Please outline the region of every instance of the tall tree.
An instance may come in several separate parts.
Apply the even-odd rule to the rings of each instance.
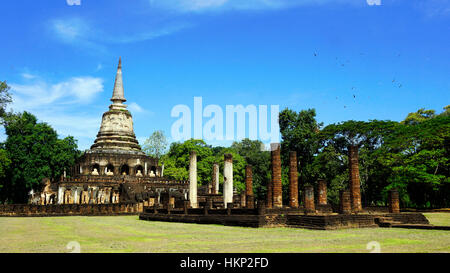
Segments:
[[[144,143],[143,149],[147,154],[147,155],[155,157],[159,159],[165,153],[168,143],[165,135],[163,131],[159,130],[154,132],[153,133]]]
[[[244,139],[239,142],[234,142],[231,147],[234,151],[245,159],[246,163],[252,165],[253,177],[253,188],[256,199],[264,199],[267,190],[266,188],[267,182],[271,179],[270,166],[270,152],[265,150],[265,146],[261,141],[257,140]],[[244,173],[244,182],[245,180],[245,171]]]
[[[23,203],[27,201],[27,194],[31,189],[38,190],[41,185],[42,178],[49,178],[54,181],[60,177],[63,173],[65,168],[69,168],[74,165],[76,160],[80,153],[77,149],[76,141],[71,136],[64,139],[58,139],[57,133],[47,123],[38,123],[36,117],[27,112],[17,114],[8,113],[5,118],[5,128],[7,139],[4,145],[8,158],[12,161],[8,170],[7,179],[3,180],[3,185],[0,198],[12,202]]]
[[[395,187],[400,190],[401,198],[405,206],[426,207],[438,207],[449,206],[450,200],[450,116],[439,116],[411,125],[405,125],[400,127],[392,134],[387,139],[383,148],[383,153],[380,153],[379,159],[382,164],[393,171],[388,179],[389,183],[387,189]]]
[[[288,167],[289,151],[296,151],[299,164],[300,181],[303,183],[314,183],[312,169],[312,163],[314,159],[314,155],[317,153],[319,148],[318,135],[323,124],[317,122],[315,109],[303,110],[298,113],[290,109],[286,109],[281,112],[279,116],[280,132],[282,137],[281,150],[282,154],[283,166]]]

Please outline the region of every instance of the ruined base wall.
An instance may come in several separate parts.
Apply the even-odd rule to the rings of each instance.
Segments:
[[[376,217],[391,217],[397,221],[402,223],[413,224],[427,224],[428,222],[422,214],[418,213],[386,214],[381,214],[377,215],[371,214],[342,214],[320,215],[309,215],[299,214],[302,209],[292,209],[290,213],[288,209],[266,209],[263,214],[256,209],[210,209],[206,210],[203,208],[185,210],[181,209],[170,210],[164,209],[158,209],[146,207],[144,213],[140,214],[139,219],[143,220],[205,224],[217,224],[229,226],[260,227],[288,227],[326,230],[352,228],[370,228],[379,226],[376,222]]]
[[[83,205],[75,204],[53,205],[30,205],[26,204],[12,205],[0,205],[0,217],[44,217],[48,216],[52,217],[57,216],[103,216],[126,215],[136,215],[143,212],[143,203],[130,203],[128,204],[87,204]]]

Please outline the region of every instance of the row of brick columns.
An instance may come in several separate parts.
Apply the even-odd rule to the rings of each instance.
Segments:
[[[353,212],[357,213],[362,211],[360,185],[358,154],[358,146],[349,146],[349,190],[342,190],[340,193],[340,212],[345,214]],[[282,208],[281,158],[280,143],[271,144],[272,177],[267,186],[267,193],[266,208]],[[298,183],[297,154],[294,150],[289,153],[289,207],[294,208],[299,208],[298,195]],[[228,204],[233,202],[233,163],[231,154],[224,154],[224,186],[223,195],[225,209]],[[189,171],[190,187],[189,198],[192,208],[198,207],[197,198],[197,159],[196,152],[192,151],[190,155],[190,167]],[[242,204],[249,208],[254,208],[253,181],[253,175],[252,166],[247,165],[245,169],[245,181],[246,189],[241,198]],[[302,198],[304,206],[306,212],[315,212],[314,188],[305,184]],[[318,200],[317,205],[327,205],[327,182],[324,180],[319,180],[317,190]],[[389,211],[393,213],[399,213],[399,195],[397,190],[391,190],[389,193]],[[214,164],[213,169],[213,192],[218,194],[218,177],[219,171],[218,164]]]
[[[283,206],[282,201],[282,190],[281,167],[281,158],[280,143],[275,143],[271,145],[272,174],[272,178],[267,185],[267,199],[266,204],[267,208],[280,208]],[[299,186],[298,181],[298,163],[296,151],[289,151],[289,207],[294,208],[299,208],[299,203],[298,190]],[[310,212],[315,211],[314,190],[313,186],[305,186],[303,193],[303,202],[305,209]],[[326,181],[319,181],[319,204],[327,204],[327,196]]]

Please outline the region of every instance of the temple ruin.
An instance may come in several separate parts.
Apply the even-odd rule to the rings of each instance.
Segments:
[[[188,198],[189,186],[188,181],[174,181],[163,176],[163,168],[159,164],[158,159],[148,156],[142,151],[134,132],[132,115],[127,109],[122,76],[122,67],[121,58],[119,60],[110,107],[103,115],[101,125],[95,141],[89,150],[85,151],[76,164],[55,183],[50,184],[48,179],[44,190],[40,193],[33,193],[30,199],[31,204],[49,205],[54,204],[99,204],[140,203],[147,205],[161,204],[167,200],[175,203],[174,197],[180,201]]]
[[[289,152],[289,196],[288,203],[284,206],[282,195],[280,143],[273,143],[271,147],[272,178],[268,181],[267,188],[266,200],[254,200],[253,195],[253,166],[247,165],[245,169],[245,190],[240,196],[234,195],[233,201],[229,197],[231,193],[232,182],[232,157],[229,153],[224,156],[224,183],[231,183],[224,185],[223,198],[224,206],[219,206],[213,202],[213,197],[217,197],[217,193],[208,195],[202,206],[198,206],[198,200],[193,200],[197,195],[190,193],[190,201],[186,200],[183,208],[175,208],[159,209],[155,207],[144,207],[144,212],[139,215],[141,220],[195,223],[202,224],[218,224],[236,226],[259,227],[287,227],[317,229],[329,229],[375,227],[411,227],[434,228],[421,213],[400,213],[399,196],[396,190],[389,191],[388,207],[372,207],[362,208],[361,203],[358,155],[358,146],[349,146],[349,180],[348,189],[341,190],[339,207],[334,208],[328,203],[327,192],[327,180],[319,179],[315,185],[309,184],[298,185],[298,166],[297,155],[295,151]],[[190,173],[191,181],[196,181],[196,165],[191,163],[195,158],[191,157]],[[215,164],[212,174],[212,181],[215,181],[215,176],[218,171]],[[302,194],[301,198],[302,202],[299,204],[298,195],[300,188]],[[189,202],[197,205],[189,207]]]
[[[139,214],[140,220],[217,224],[257,227],[283,226],[318,229],[326,229],[404,225],[429,225],[428,220],[420,213],[406,213],[400,211],[399,194],[395,189],[389,191],[387,207],[362,207],[358,155],[358,146],[348,146],[348,161],[349,173],[348,186],[339,192],[339,206],[334,207],[328,202],[327,181],[322,178],[310,185],[299,180],[298,160],[296,151],[289,151],[289,177],[288,196],[283,204],[283,193],[280,143],[271,143],[271,178],[266,185],[266,200],[256,200],[253,190],[253,167],[249,165],[245,167],[245,190],[239,194],[235,190],[233,176],[233,154],[224,154],[223,181],[222,194],[219,188],[219,178],[220,168],[217,162],[212,166],[210,183],[198,186],[197,157],[196,151],[190,151],[189,160],[189,181],[175,181],[164,177],[163,168],[155,158],[148,156],[142,151],[134,133],[132,115],[127,109],[122,76],[122,64],[120,58],[109,109],[103,115],[101,125],[94,144],[81,157],[76,164],[57,181],[52,182],[44,178],[42,191],[30,193],[30,204],[0,206],[0,216],[104,215]]]

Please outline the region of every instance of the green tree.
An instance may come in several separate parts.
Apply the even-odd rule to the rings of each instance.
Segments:
[[[392,171],[388,179],[389,184],[386,189],[393,188],[400,189],[401,199],[405,206],[416,207],[444,207],[450,204],[450,120],[450,116],[438,116],[413,125],[405,125],[400,127],[392,134],[387,139],[379,158],[380,162]]]
[[[144,152],[148,154],[147,155],[160,159],[163,154],[165,153],[168,143],[165,135],[163,131],[159,130],[154,132],[153,133],[145,142],[143,148]]]
[[[382,191],[387,185],[387,181],[389,174],[389,170],[384,167],[377,159],[376,151],[383,145],[385,138],[397,129],[400,124],[392,121],[383,121],[373,120],[368,122],[352,120],[336,124],[331,124],[325,127],[320,133],[320,142],[322,147],[316,159],[315,166],[315,172],[319,178],[324,178],[330,182],[330,201],[337,201],[338,190],[346,188],[349,182],[348,171],[348,145],[356,145],[359,149],[359,165],[361,184],[362,199],[365,205],[374,205],[383,200]]]
[[[165,176],[179,180],[189,180],[189,157],[191,151],[197,151],[197,163],[198,183],[201,185],[206,185],[211,179],[211,175],[212,165],[215,160],[213,155],[211,146],[207,145],[203,140],[197,140],[191,139],[181,143],[172,143],[167,154],[162,157],[162,160],[165,164],[165,171],[164,169]]]
[[[10,166],[11,162],[11,160],[9,159],[7,151],[4,149],[0,149],[0,191],[0,193],[3,187],[4,181],[5,180],[7,176],[7,172]]]
[[[438,115],[441,116],[450,116],[450,105],[445,106],[444,109],[443,107],[444,111]]]
[[[3,118],[6,112],[6,106],[12,101],[11,96],[9,92],[10,88],[7,84],[6,81],[0,81],[0,118]]]
[[[76,160],[80,153],[77,149],[76,141],[71,136],[64,139],[58,139],[57,133],[47,123],[38,123],[36,117],[27,112],[18,114],[8,113],[5,118],[5,128],[7,139],[4,145],[7,155],[11,162],[7,172],[7,179],[3,180],[3,185],[0,198],[10,202],[23,203],[27,201],[27,194],[31,189],[40,190],[42,178],[49,178],[55,181],[62,175],[65,168],[69,168],[74,165]]]
[[[265,198],[267,190],[266,186],[268,181],[271,179],[270,164],[270,152],[264,150],[264,145],[261,141],[257,140],[244,139],[239,142],[234,142],[230,147],[245,160],[247,164],[252,165],[253,177],[253,190],[256,198],[261,200]],[[244,187],[245,189],[245,168],[243,176],[244,175],[243,179]]]
[[[423,107],[416,112],[412,113],[409,113],[405,119],[405,120],[402,121],[403,124],[410,125],[418,124],[422,122],[433,118],[437,115],[435,115],[435,110],[425,110]]]
[[[290,109],[286,109],[281,112],[280,113],[279,117],[280,131],[282,138],[281,148],[283,165],[287,169],[289,157],[289,151],[296,151],[299,164],[299,168],[298,168],[300,176],[299,180],[303,183],[314,183],[314,175],[312,165],[315,155],[319,149],[319,141],[318,134],[323,124],[317,122],[315,109],[303,110],[298,113]],[[287,180],[282,183],[287,185]]]

